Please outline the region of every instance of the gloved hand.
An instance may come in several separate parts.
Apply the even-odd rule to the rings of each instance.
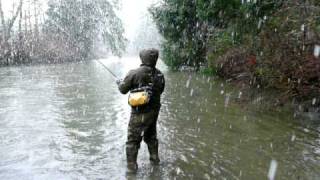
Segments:
[[[116,82],[117,85],[119,86],[123,80],[121,79],[117,79]]]

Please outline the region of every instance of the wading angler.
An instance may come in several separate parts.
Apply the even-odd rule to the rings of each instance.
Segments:
[[[140,51],[140,56],[142,63],[140,67],[129,72],[124,79],[117,81],[120,92],[123,94],[130,92],[128,101],[131,107],[131,115],[128,127],[128,130],[126,146],[127,166],[129,172],[134,172],[138,169],[137,160],[138,151],[142,140],[147,144],[150,156],[150,160],[152,164],[158,164],[160,161],[158,153],[157,125],[157,121],[161,105],[160,101],[160,97],[164,90],[165,84],[165,80],[162,72],[155,67],[158,59],[159,51],[155,49],[149,49]]]

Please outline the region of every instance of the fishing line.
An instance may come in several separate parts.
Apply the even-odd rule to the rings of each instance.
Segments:
[[[98,60],[95,60],[104,67],[117,81],[119,79],[108,67]]]

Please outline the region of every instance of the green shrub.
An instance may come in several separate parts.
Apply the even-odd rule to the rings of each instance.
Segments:
[[[220,31],[222,32],[218,32],[213,36],[208,45],[211,50],[207,55],[208,63],[208,67],[213,68],[216,66],[216,63],[215,63],[218,58],[224,54],[235,45],[232,32],[224,31]]]
[[[200,70],[201,75],[202,74],[210,76],[214,76],[217,75],[217,68],[215,67],[207,67]]]

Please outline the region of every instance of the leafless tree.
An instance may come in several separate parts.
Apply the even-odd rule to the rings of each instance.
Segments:
[[[10,50],[9,39],[11,38],[11,34],[13,26],[22,9],[23,4],[23,0],[20,0],[18,6],[14,12],[13,17],[11,17],[6,23],[2,6],[2,0],[0,0],[0,9],[1,27],[2,27],[1,30],[2,38],[0,44],[1,48],[0,53],[0,60],[5,61],[7,61],[7,65],[9,62],[8,56],[10,52]]]

